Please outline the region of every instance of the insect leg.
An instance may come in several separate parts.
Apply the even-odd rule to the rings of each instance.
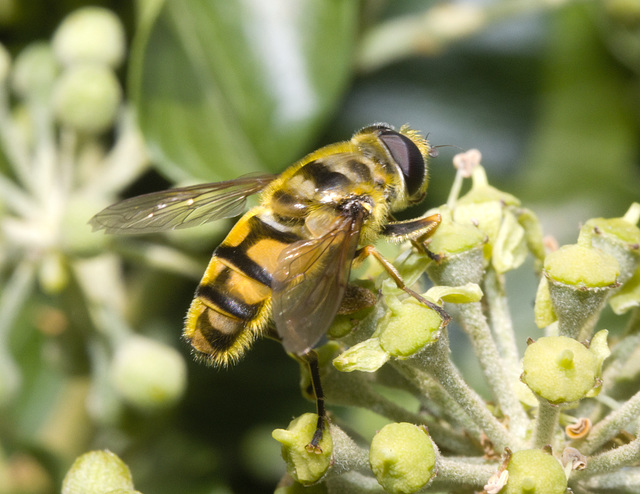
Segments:
[[[440,316],[445,326],[450,322],[451,317],[443,308],[436,304],[427,300],[423,297],[406,286],[400,274],[393,264],[389,261],[378,251],[371,245],[366,245],[357,252],[356,260],[360,261],[371,255],[379,262],[396,284],[398,288],[404,291],[422,304],[436,311]]]
[[[314,394],[316,401],[318,419],[316,429],[311,441],[306,447],[308,452],[314,452],[318,454],[323,453],[318,443],[322,440],[325,423],[327,419],[324,394],[322,389],[319,371],[318,356],[314,350],[310,350],[299,357],[305,361],[308,366],[310,372]]]

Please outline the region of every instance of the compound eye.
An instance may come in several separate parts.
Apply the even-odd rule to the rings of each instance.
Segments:
[[[424,182],[426,169],[424,159],[420,151],[414,142],[406,136],[392,130],[383,130],[378,136],[402,171],[409,196],[412,197],[420,190]]]

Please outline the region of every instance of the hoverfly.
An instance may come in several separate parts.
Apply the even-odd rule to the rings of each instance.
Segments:
[[[274,336],[280,339],[286,351],[306,361],[310,367],[318,411],[318,427],[308,447],[316,451],[324,429],[325,413],[316,356],[313,348],[327,331],[340,308],[347,289],[352,262],[373,254],[403,290],[439,312],[445,325],[450,318],[440,307],[427,301],[405,286],[392,264],[381,256],[370,244],[381,236],[393,240],[427,238],[441,222],[438,214],[406,221],[394,221],[391,214],[421,201],[425,196],[428,182],[426,162],[432,150],[426,139],[406,126],[397,131],[390,125],[379,123],[361,129],[348,141],[328,145],[306,156],[279,175],[253,174],[228,181],[172,189],[127,199],[106,208],[90,220],[94,230],[104,229],[106,233],[129,234],[149,233],[196,226],[210,221],[237,216],[243,212],[247,196],[261,192],[260,204],[246,212],[214,252],[186,316],[184,335],[197,353],[216,366],[225,366],[239,359],[257,337]]]

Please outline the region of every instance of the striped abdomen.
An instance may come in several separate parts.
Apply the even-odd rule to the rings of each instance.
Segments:
[[[281,250],[301,237],[284,228],[275,228],[272,221],[264,221],[270,215],[265,208],[256,208],[241,218],[222,243],[214,252],[212,258],[198,287],[186,319],[184,335],[196,350],[217,365],[226,365],[238,359],[250,344],[263,333],[270,315],[271,279]]]

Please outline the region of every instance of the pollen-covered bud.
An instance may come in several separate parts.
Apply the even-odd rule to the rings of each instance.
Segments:
[[[281,452],[287,466],[287,471],[292,478],[301,484],[306,485],[312,484],[318,481],[324,476],[331,464],[333,451],[333,444],[329,426],[325,426],[322,439],[319,444],[320,452],[316,449],[315,451],[309,451],[308,446],[316,430],[318,414],[306,413],[295,419],[290,423],[287,429],[277,429],[272,432],[272,437],[282,444]]]
[[[100,65],[85,64],[83,65],[76,65],[67,69],[56,82],[53,97],[53,103],[55,115],[60,122],[78,132],[88,134],[98,134],[105,131],[111,127],[115,121],[122,97],[122,90],[116,77],[111,69]]]
[[[62,494],[100,494],[123,491],[131,493],[135,492],[131,474],[127,465],[116,455],[109,450],[102,451],[92,451],[84,454],[77,458],[64,478],[61,490]]]
[[[503,494],[564,494],[567,488],[567,478],[559,461],[550,454],[538,449],[516,451],[512,455],[507,466],[508,478],[506,486],[499,492]]]
[[[89,63],[102,64],[116,69],[123,61],[125,53],[125,40],[124,29],[118,17],[112,11],[99,7],[85,7],[77,10],[68,15],[59,26],[53,36],[52,45],[57,58],[66,66],[78,63]]]
[[[620,270],[618,282],[625,283],[634,273],[640,264],[640,228],[636,225],[640,219],[640,203],[634,203],[627,212],[624,217],[607,219],[603,218],[596,218],[588,220],[581,229],[581,237],[588,237],[592,245],[610,254],[617,260]]]
[[[417,491],[427,484],[435,474],[436,458],[436,451],[432,442],[425,429],[409,423],[393,423],[385,426],[375,435],[371,443],[369,458],[371,468],[378,481],[387,492],[395,494],[409,494]]]
[[[602,308],[609,291],[617,286],[616,280],[619,273],[619,266],[614,257],[599,249],[579,244],[564,246],[546,256],[544,263],[544,274],[548,282],[549,297],[554,314],[560,324],[560,334],[577,338],[584,326],[593,321]]]
[[[442,207],[440,213],[443,220],[430,240],[427,248],[441,260],[430,263],[427,269],[429,275],[437,285],[458,286],[473,283],[479,284],[484,274],[483,248],[485,236],[479,229],[470,224],[461,224],[453,221],[450,212]]]
[[[117,392],[127,403],[141,410],[150,411],[173,405],[182,395],[186,388],[186,365],[181,355],[173,348],[148,338],[136,336],[127,339],[117,350],[110,368],[110,377],[112,385]]]
[[[588,396],[592,396],[597,390],[603,361],[609,353],[606,343],[606,336],[607,332],[603,330],[594,336],[591,348],[587,349],[584,345],[571,338],[560,336],[543,337],[528,346],[524,354],[523,365],[524,372],[522,378],[532,391],[552,404],[560,404],[574,402]]]

